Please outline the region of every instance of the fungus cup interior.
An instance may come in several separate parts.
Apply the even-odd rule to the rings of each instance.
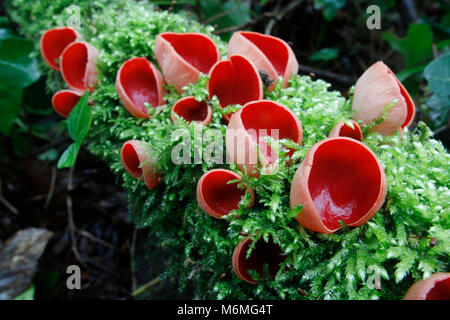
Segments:
[[[59,70],[59,59],[62,53],[66,47],[77,39],[77,33],[73,29],[69,28],[58,28],[56,29],[49,30],[43,35],[42,42],[42,51],[47,61],[54,69]]]
[[[330,140],[319,146],[315,152],[313,162],[308,180],[308,188],[316,209],[325,226],[329,229],[336,229],[340,227],[339,220],[347,224],[355,223],[363,217],[372,207],[376,201],[380,191],[382,178],[379,165],[375,157],[363,146],[356,142],[342,138]]]
[[[84,82],[86,70],[86,66],[88,61],[88,49],[84,43],[80,42],[76,42],[67,47],[63,54],[63,56],[61,68],[64,70],[64,75],[68,83],[73,87],[81,91],[87,90]]]
[[[272,149],[264,137],[270,136],[275,140],[284,139],[289,139],[295,142],[298,142],[300,138],[299,128],[295,119],[290,112],[274,103],[269,101],[259,101],[248,105],[242,109],[241,118],[245,129],[256,143],[260,146],[260,150],[270,164],[274,163],[277,158],[276,152],[272,152]],[[278,139],[277,138],[276,130],[278,130]]]
[[[208,74],[211,68],[217,61],[219,59],[216,46],[212,41],[205,36],[197,34],[172,34],[163,34],[162,37],[169,42],[177,53],[187,62],[204,74]]]
[[[450,300],[450,278],[446,278],[448,279],[441,280],[436,282],[433,288],[428,292],[426,296],[426,300]]]
[[[191,98],[183,99],[176,103],[173,110],[177,115],[189,122],[193,121],[197,121],[201,122],[201,121],[205,120],[208,114],[208,106],[205,101],[198,102],[194,97]]]
[[[289,53],[284,43],[280,40],[271,37],[256,33],[246,32],[241,32],[242,35],[256,46],[267,58],[271,63],[279,75],[283,77],[288,61]]]
[[[228,183],[228,181],[237,179],[239,178],[229,172],[219,170],[217,171],[212,171],[205,176],[201,187],[201,191],[206,204],[219,216],[227,215],[232,210],[238,209],[240,200],[245,194],[245,189],[238,189],[237,183]]]
[[[354,128],[352,128],[348,125],[344,123],[341,127],[339,131],[339,136],[343,137],[347,137],[352,138],[359,141],[362,141],[362,133],[358,125],[354,122],[353,123]]]
[[[261,237],[256,243],[249,257],[247,259],[247,252],[252,242],[253,241],[247,241],[241,249],[238,257],[239,271],[244,278],[249,281],[256,281],[251,276],[248,271],[253,270],[257,272],[261,278],[264,276],[265,268],[268,268],[268,276],[273,279],[280,269],[280,264],[285,261],[286,258],[278,244],[274,243],[271,237],[267,243]]]
[[[128,61],[123,65],[120,76],[120,82],[129,98],[133,101],[138,108],[147,114],[147,108],[144,103],[148,103],[154,107],[158,106],[159,101],[157,83],[154,73],[147,59],[143,58],[135,58]]]
[[[388,73],[392,75],[399,86],[401,95],[402,95],[405,100],[405,102],[407,106],[407,116],[404,122],[401,127],[401,128],[405,128],[406,127],[412,122],[415,112],[414,102],[406,89],[393,72],[389,69],[388,68]]]
[[[230,56],[230,60],[218,62],[211,71],[210,78],[208,85],[210,97],[214,95],[218,97],[221,107],[223,108],[230,105],[239,104],[243,105],[249,101],[258,100],[261,98],[261,81],[257,72],[251,63],[245,58],[238,55]]]
[[[132,176],[136,178],[140,178],[141,177],[143,173],[139,156],[134,146],[130,143],[127,143],[123,146],[122,151],[122,156],[123,164],[125,168]]]
[[[80,95],[70,91],[60,91],[55,94],[52,100],[53,106],[56,112],[57,112],[61,115],[67,118],[69,115],[71,111],[76,105],[80,99],[81,97]]]

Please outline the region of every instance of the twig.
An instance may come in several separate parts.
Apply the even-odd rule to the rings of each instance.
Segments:
[[[136,290],[137,282],[135,272],[135,266],[136,268],[135,261],[135,250],[137,234],[137,230],[138,229],[134,228],[131,242],[130,249],[130,264],[132,283],[132,292],[135,292]]]
[[[158,276],[146,284],[140,287],[132,293],[132,296],[135,297],[141,294],[150,288],[156,285],[161,282],[160,276]]]
[[[37,149],[36,149],[27,155],[26,156],[25,158],[31,158],[40,154],[52,148],[57,147],[60,145],[65,143],[66,142],[70,141],[70,137],[68,136],[65,137],[54,141]]]
[[[92,241],[100,244],[113,250],[118,250],[118,248],[111,244],[103,240],[96,237],[89,232],[85,230],[81,230],[77,228],[75,228],[75,232],[86,238],[87,238]]]
[[[273,12],[267,12],[261,15],[256,19],[251,20],[243,24],[239,25],[237,25],[221,29],[215,31],[214,34],[219,35],[224,34],[238,30],[247,28],[267,18],[271,18],[272,17],[277,18],[278,14],[279,13]]]
[[[52,173],[51,178],[49,191],[45,202],[44,207],[45,211],[47,211],[49,205],[54,193],[56,179],[56,175],[57,171],[56,167],[53,167],[52,169]]]
[[[19,210],[12,205],[7,199],[3,197],[2,192],[2,183],[0,179],[0,202],[8,208],[12,213],[17,215],[19,214]]]
[[[356,79],[348,76],[324,70],[318,69],[303,65],[299,65],[299,71],[307,74],[312,73],[322,78],[324,78],[335,81],[341,83],[345,85],[353,85],[356,81]]]

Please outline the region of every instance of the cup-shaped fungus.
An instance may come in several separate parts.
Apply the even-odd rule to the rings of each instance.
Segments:
[[[207,126],[212,120],[212,108],[204,101],[197,101],[194,96],[189,96],[183,98],[176,102],[171,111],[171,118],[174,123],[176,120],[176,115],[188,122],[193,122],[191,121],[200,122]]]
[[[328,138],[317,143],[309,150],[304,160],[297,170],[292,181],[290,193],[290,204],[292,208],[298,205],[304,205],[296,219],[304,227],[317,232],[326,233],[333,233],[340,228],[339,220],[349,226],[359,226],[367,222],[381,207],[385,199],[387,188],[384,170],[373,152],[361,142],[347,137],[338,137],[334,138]]]
[[[161,178],[159,174],[155,173],[154,166],[156,158],[150,158],[151,150],[148,144],[138,140],[129,140],[123,144],[121,151],[121,160],[124,167],[128,173],[137,179],[142,179],[145,183],[147,187],[151,190],[157,187],[160,182]]]
[[[243,105],[248,102],[263,99],[263,87],[261,79],[257,69],[247,58],[241,55],[232,55],[228,60],[220,61],[214,65],[210,72],[210,78],[207,85],[210,100],[216,94],[222,108],[232,105],[238,104]],[[225,120],[229,120],[231,114],[224,115]]]
[[[197,183],[196,195],[199,206],[208,214],[215,218],[220,218],[225,215],[228,215],[230,211],[234,210],[239,208],[239,203],[247,191],[238,187],[237,183],[228,183],[231,181],[241,179],[240,175],[230,170],[222,169],[214,169],[204,173]],[[251,195],[250,206],[252,206],[254,201],[254,193],[250,185],[247,189]]]
[[[352,107],[354,112],[353,119],[357,120],[361,120],[363,124],[367,124],[377,120],[382,122],[374,126],[371,130],[384,135],[393,135],[398,130],[409,126],[413,120],[415,113],[415,108],[414,103],[408,92],[387,65],[380,61],[378,61],[366,70],[356,83],[354,93]]]
[[[220,60],[220,54],[218,49],[214,42],[207,36],[199,33],[179,33],[167,32],[158,35],[156,39],[154,48],[155,56],[161,69],[167,83],[173,86],[178,93],[183,92],[183,87],[191,83],[195,83],[198,79],[200,73],[208,74],[213,65]]]
[[[285,261],[286,258],[278,244],[274,243],[271,237],[268,242],[265,242],[263,238],[258,239],[249,257],[247,259],[247,251],[254,240],[250,237],[246,237],[235,247],[232,258],[232,263],[234,271],[238,278],[251,284],[255,284],[258,282],[250,275],[249,270],[253,270],[261,277],[265,276],[264,272],[266,267],[267,269],[269,278],[274,278],[280,269],[280,264]]]
[[[278,153],[271,147],[267,137],[269,137],[274,140],[289,139],[301,145],[302,141],[302,127],[300,121],[292,111],[284,106],[276,102],[267,100],[248,102],[245,106],[232,115],[227,128],[226,135],[226,150],[231,161],[239,166],[243,172],[245,169],[250,176],[259,176],[256,168],[258,161],[265,166],[275,165],[278,158]],[[269,174],[273,170],[268,168],[266,173]]]
[[[82,95],[82,93],[78,91],[70,90],[60,90],[53,95],[52,100],[52,105],[54,110],[60,115],[66,118],[68,117],[71,111],[76,105],[80,99]]]
[[[363,137],[362,131],[359,125],[356,121],[350,120],[351,124],[353,128],[346,122],[343,121],[336,124],[330,132],[329,137],[347,137],[352,138],[359,141],[362,141]]]
[[[87,42],[74,42],[65,48],[61,55],[61,61],[60,65],[62,77],[70,89],[83,92],[87,90],[92,91],[97,81],[97,74],[98,74],[96,65],[98,58],[98,50]]]
[[[62,53],[66,47],[77,39],[81,37],[78,32],[74,29],[70,27],[62,27],[50,29],[45,31],[41,37],[40,42],[40,51],[43,58],[50,67],[58,72],[60,70],[60,66],[59,61]]]
[[[162,75],[156,67],[144,57],[134,57],[124,62],[118,71],[115,83],[116,90],[122,103],[129,113],[136,117],[147,119],[149,118],[148,110],[146,104],[155,108],[165,103],[164,98],[165,92],[163,88],[164,81]]]
[[[277,81],[282,76],[283,86],[287,88],[288,81],[292,76],[297,74],[299,65],[292,49],[286,42],[279,38],[255,32],[239,31],[233,34],[228,44],[228,55],[240,54],[247,57],[256,67],[260,71],[264,71],[268,76],[270,81]],[[275,84],[274,82],[268,89],[272,90]]]
[[[404,296],[403,300],[450,300],[450,273],[437,273],[426,279],[423,279],[418,281],[412,285]]]

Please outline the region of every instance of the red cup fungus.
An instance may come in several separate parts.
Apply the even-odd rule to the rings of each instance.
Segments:
[[[50,29],[45,31],[41,37],[40,42],[40,51],[43,58],[50,67],[56,71],[60,71],[59,61],[62,53],[67,46],[72,43],[77,39],[81,38],[80,34],[74,29],[70,27],[62,27]]]
[[[72,110],[76,105],[82,96],[82,93],[78,91],[68,90],[60,90],[53,95],[52,100],[52,104],[53,108],[57,113],[63,117],[67,118]]]
[[[248,102],[245,106],[233,114],[229,122],[226,133],[226,150],[231,161],[239,166],[243,172],[246,170],[249,175],[257,177],[258,173],[256,169],[259,160],[264,165],[274,165],[278,156],[265,139],[268,135],[275,140],[284,139],[289,139],[301,145],[302,141],[302,127],[300,121],[292,111],[284,106],[276,102],[267,100]],[[266,174],[270,174],[270,168]]]
[[[73,42],[65,48],[61,55],[61,61],[60,65],[62,77],[70,89],[83,92],[87,90],[92,91],[97,81],[97,69],[96,65],[98,58],[98,50],[86,42]]]
[[[237,183],[228,183],[229,181],[241,179],[240,175],[230,170],[222,169],[214,169],[204,173],[197,183],[196,195],[199,206],[208,214],[215,218],[220,218],[226,215],[231,211],[239,208],[239,203],[247,190],[238,188]],[[252,206],[254,201],[254,193],[251,187],[248,187],[248,190],[251,194],[251,201],[250,206]]]
[[[337,123],[330,132],[329,137],[347,137],[352,138],[356,140],[361,141],[363,140],[363,136],[362,131],[359,125],[356,121],[351,120],[351,122],[353,126],[353,128],[347,123],[342,121],[342,122]]]
[[[277,81],[282,76],[283,86],[287,88],[288,81],[292,76],[297,74],[299,65],[292,49],[286,42],[279,38],[255,32],[239,31],[233,34],[228,44],[228,56],[239,54],[247,57],[251,61],[252,61],[258,70],[266,72],[271,81]],[[268,89],[272,90],[275,84],[274,82]]]
[[[156,67],[144,57],[134,57],[124,62],[118,71],[115,83],[116,90],[122,103],[129,113],[136,117],[147,119],[149,118],[148,110],[146,106],[146,102],[154,108],[155,108],[165,103],[164,98],[165,92],[163,88],[164,81],[162,75]]]
[[[177,120],[175,114],[182,118],[188,122],[193,122],[191,121],[200,122],[207,126],[212,120],[212,108],[204,101],[199,102],[193,96],[189,96],[183,98],[176,102],[171,111],[171,118],[174,123]]]
[[[350,226],[359,226],[367,222],[381,207],[385,199],[387,188],[384,170],[373,152],[361,142],[347,137],[328,138],[317,143],[309,150],[304,160],[297,170],[292,181],[290,193],[290,202],[291,208],[300,205],[304,205],[296,220],[306,228],[320,233],[332,233],[340,229],[339,220]]]
[[[404,296],[403,300],[450,300],[450,273],[437,273],[428,278],[420,280],[412,285]]]
[[[123,165],[127,172],[135,178],[144,180],[147,187],[151,190],[157,187],[161,179],[160,175],[155,173],[153,165],[155,161],[155,158],[150,158],[151,151],[148,144],[138,140],[129,140],[123,144],[121,151],[121,160]]]
[[[213,65],[220,60],[220,54],[218,49],[214,42],[207,36],[199,33],[179,33],[167,32],[158,35],[155,41],[155,45],[154,50],[156,58],[164,76],[166,82],[174,87],[178,93],[183,92],[183,87],[191,83],[195,83],[201,73],[208,74]]]
[[[232,55],[228,60],[220,61],[214,65],[210,72],[210,78],[207,85],[210,100],[216,94],[222,108],[232,105],[238,104],[243,105],[248,102],[263,99],[263,87],[261,79],[257,69],[247,58],[241,55]],[[224,115],[224,120],[229,120],[232,114]]]
[[[278,244],[274,243],[271,237],[268,242],[265,242],[263,238],[258,239],[249,257],[247,259],[247,251],[254,240],[250,237],[246,237],[235,247],[232,258],[232,264],[234,271],[238,278],[251,284],[255,284],[258,282],[250,275],[249,270],[254,270],[260,277],[264,276],[264,266],[268,265],[268,274],[270,278],[274,278],[280,269],[280,264],[284,262],[286,258]]]
[[[393,135],[398,130],[409,126],[413,120],[415,113],[415,107],[412,99],[407,91],[387,65],[380,61],[378,61],[366,70],[356,83],[354,93],[352,107],[355,112],[353,116],[353,120],[361,120],[363,124],[367,124],[379,119],[387,108],[385,120],[373,127],[371,130],[384,135]]]

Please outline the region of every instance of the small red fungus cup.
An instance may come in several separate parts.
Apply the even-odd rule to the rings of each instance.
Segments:
[[[373,152],[362,143],[351,138],[343,137],[328,138],[315,144],[308,152],[304,160],[293,177],[290,193],[290,202],[291,208],[300,205],[304,205],[296,220],[306,228],[320,233],[332,233],[341,228],[339,220],[352,227],[359,226],[367,222],[381,207],[386,197],[387,187],[384,170]]]
[[[97,76],[98,74],[96,65],[98,58],[98,50],[87,42],[73,42],[65,48],[61,55],[61,61],[60,65],[62,77],[70,89],[83,92],[87,90],[92,91],[97,81]]]
[[[417,282],[412,285],[404,296],[403,300],[450,300],[450,273],[437,273],[426,279],[423,279]]]
[[[122,103],[129,113],[136,117],[147,119],[149,118],[148,110],[146,106],[147,102],[153,109],[165,103],[164,98],[165,92],[163,88],[164,80],[158,69],[144,57],[134,57],[124,62],[118,71],[115,83],[116,90]]]
[[[53,95],[52,100],[52,104],[53,108],[57,113],[63,117],[67,118],[72,110],[76,105],[82,96],[82,92],[71,90],[60,90]]]
[[[228,56],[239,54],[245,56],[252,61],[258,70],[266,72],[270,80],[276,82],[281,76],[284,88],[288,86],[288,81],[292,76],[297,74],[299,65],[292,49],[286,42],[279,38],[255,32],[239,31],[233,34],[228,44]],[[275,83],[274,83],[267,89],[273,90]]]
[[[199,206],[208,214],[215,218],[220,218],[226,215],[231,211],[239,208],[239,203],[247,190],[238,188],[237,183],[229,183],[229,181],[241,179],[240,175],[230,170],[222,169],[214,169],[204,173],[197,183],[196,195]],[[251,200],[250,207],[253,206],[254,198],[254,193],[252,188],[249,185],[247,189],[251,194]]]
[[[251,101],[259,100],[263,98],[263,85],[257,69],[247,58],[241,55],[232,55],[229,59],[217,62],[212,68],[210,72],[210,78],[207,85],[210,100],[215,95],[218,99],[222,108],[232,105],[238,104],[243,105]],[[228,121],[232,114],[231,113],[222,117]]]
[[[138,140],[129,140],[123,144],[121,151],[121,160],[123,165],[127,172],[135,178],[144,180],[145,183],[148,189],[152,190],[157,187],[161,180],[161,176],[155,173],[153,165],[154,165],[156,158],[150,158],[151,151],[148,144]]]
[[[356,121],[351,120],[353,127],[349,126],[346,122],[340,122],[336,124],[330,132],[329,137],[347,137],[352,138],[356,140],[361,141],[363,140],[363,136],[362,131],[359,125]]]
[[[244,107],[234,113],[229,122],[226,133],[226,151],[231,161],[239,166],[242,171],[246,170],[248,174],[255,177],[259,176],[257,169],[258,161],[263,165],[267,167],[263,174],[272,174],[276,169],[276,162],[278,155],[265,140],[268,136],[274,140],[285,139],[289,139],[301,145],[302,141],[302,127],[300,121],[292,111],[284,106],[276,102],[267,100],[248,102]]]
[[[406,128],[410,125],[414,118],[415,112],[415,104],[407,91],[387,65],[380,61],[368,68],[358,80],[355,86],[352,108],[355,112],[352,119],[362,121],[363,124],[367,124],[381,118],[384,111],[388,108],[384,121],[370,129],[383,135],[393,135],[397,130]]]
[[[213,112],[211,107],[204,101],[199,102],[192,95],[187,97],[183,98],[176,102],[171,111],[171,118],[173,122],[177,121],[176,115],[180,117],[189,123],[193,121],[201,123],[206,126],[212,121],[212,116]]]
[[[220,60],[220,54],[218,49],[214,42],[207,36],[199,33],[179,33],[168,32],[157,35],[154,48],[155,56],[161,69],[167,83],[173,86],[178,93],[183,92],[183,88],[189,84],[197,82],[200,73],[208,74],[213,65]]]
[[[43,58],[49,66],[56,71],[60,71],[60,65],[59,61],[62,53],[67,46],[72,43],[81,38],[80,34],[74,29],[70,27],[62,27],[50,29],[45,31],[41,37],[40,42],[40,51]]]
[[[274,278],[280,269],[280,264],[284,262],[286,258],[278,244],[274,243],[271,237],[267,243],[261,237],[257,242],[249,257],[247,259],[247,251],[254,240],[250,237],[246,237],[235,247],[232,258],[232,264],[234,272],[238,278],[251,284],[255,284],[258,282],[250,275],[249,270],[254,270],[260,277],[264,277],[264,266],[267,265],[268,269],[268,274],[270,278]]]

